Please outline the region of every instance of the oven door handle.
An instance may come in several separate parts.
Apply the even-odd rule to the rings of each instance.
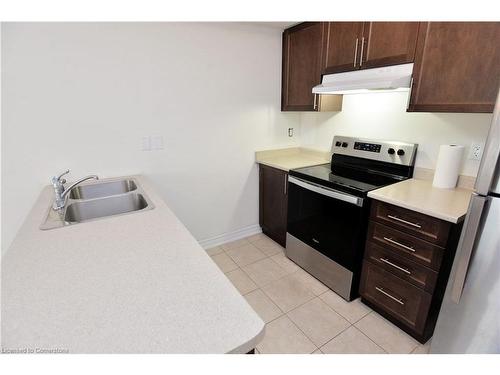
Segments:
[[[317,193],[323,195],[346,202],[352,204],[359,206],[363,206],[363,198],[361,198],[351,195],[332,189],[328,188],[296,178],[290,175],[288,179],[289,182],[306,189]]]

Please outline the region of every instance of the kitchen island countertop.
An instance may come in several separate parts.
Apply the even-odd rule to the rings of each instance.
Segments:
[[[246,353],[253,349],[262,338],[264,331],[264,323],[164,202],[155,192],[151,183],[143,176],[133,176],[155,205],[152,210],[110,217],[49,230],[39,230],[53,199],[53,190],[50,185],[44,189],[2,260],[2,303],[1,307],[2,347],[4,351],[48,349],[72,353]]]

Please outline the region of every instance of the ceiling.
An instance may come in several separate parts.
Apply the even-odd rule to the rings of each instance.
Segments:
[[[297,24],[301,22],[294,21],[296,22],[283,22],[277,21],[279,22],[253,22],[251,23],[269,27],[270,27],[278,29],[283,30],[287,28]]]

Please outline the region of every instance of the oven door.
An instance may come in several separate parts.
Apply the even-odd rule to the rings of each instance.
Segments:
[[[287,232],[294,237],[316,250],[323,255],[355,274],[359,272],[365,241],[368,213],[367,200],[339,191],[335,190],[294,177],[290,175],[289,180],[288,215]]]

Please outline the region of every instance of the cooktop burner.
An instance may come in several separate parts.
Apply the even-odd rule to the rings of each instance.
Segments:
[[[386,142],[335,136],[333,142],[333,151],[331,163],[291,170],[289,174],[298,178],[333,189],[347,192],[360,197],[365,197],[369,191],[412,177],[413,166],[417,145],[398,142]]]

